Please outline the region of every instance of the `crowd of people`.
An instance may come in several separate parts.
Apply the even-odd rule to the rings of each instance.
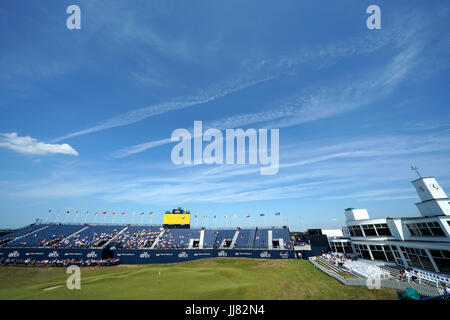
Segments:
[[[404,268],[401,268],[398,274],[398,279],[401,281],[406,281],[411,282],[420,283],[421,281],[420,277],[417,271],[418,270],[415,270],[409,271]]]
[[[1,243],[0,246],[11,246],[11,242],[17,247],[71,248],[81,248],[86,249],[105,246],[104,245],[109,242],[111,248],[120,249],[126,249],[149,248],[154,244],[160,234],[162,234],[154,247],[156,249],[188,249],[192,238],[196,240],[200,239],[200,230],[172,230],[166,229],[162,232],[161,226],[135,226],[127,225],[124,231],[125,226],[90,226],[86,224],[86,230],[79,230],[81,227],[57,224],[47,226],[43,231],[36,232],[32,227],[19,238],[15,239],[11,238]],[[249,236],[246,232],[241,232],[236,242],[231,248],[245,248],[250,245],[246,242]],[[215,248],[220,247],[221,242],[217,239],[218,231],[215,231],[215,240],[211,247]],[[284,243],[284,249],[293,249],[293,241],[288,241]],[[269,246],[266,240],[261,240],[260,248],[264,248]],[[193,241],[193,247],[199,246],[199,241]],[[241,228],[237,227],[236,230],[241,231]],[[75,230],[67,229],[69,227]]]
[[[25,266],[48,267],[66,267],[72,265],[76,265],[82,267],[110,266],[114,266],[119,264],[119,259],[107,258],[109,259],[82,259],[78,260],[74,259],[50,259],[36,260],[28,258],[26,259],[22,259],[0,258],[0,266]]]
[[[155,227],[151,228],[146,228],[140,229],[129,227],[129,228],[115,237],[111,242],[112,246],[117,249],[130,249],[151,247],[153,243],[156,239],[160,233],[159,229]]]
[[[155,247],[155,248],[160,249],[185,249],[189,247],[189,242],[190,240],[193,236],[193,232],[189,232],[187,236],[182,234],[180,234],[177,236],[168,229],[166,229],[166,230],[159,240]]]
[[[97,247],[111,239],[119,232],[116,228],[110,231],[112,232],[98,232],[100,233],[95,232],[90,235],[84,235],[82,236],[77,234],[70,238],[62,241],[60,246],[64,247],[81,248],[90,248]]]
[[[357,260],[357,257],[350,257],[349,255],[345,254],[335,253],[329,252],[327,253],[322,253],[322,257],[326,259],[338,267],[343,268],[344,265],[348,260],[355,261]]]

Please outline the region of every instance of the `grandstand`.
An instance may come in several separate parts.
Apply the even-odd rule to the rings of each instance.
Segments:
[[[77,232],[68,237],[64,239],[60,242],[60,247],[71,248],[75,247],[78,248],[86,248],[101,247],[116,236],[123,227],[124,226],[112,225],[94,225],[90,226],[86,226]]]
[[[205,233],[203,243],[203,248],[231,248],[233,244],[233,240],[238,232],[238,231],[234,229],[232,230],[205,230]]]
[[[120,258],[121,263],[153,263],[176,262],[180,259],[187,260],[201,258],[224,256],[230,257],[237,256],[267,258],[294,258],[293,245],[290,239],[290,233],[288,227],[215,229],[170,228],[166,225],[129,225],[75,224],[65,224],[47,223],[45,224],[32,224],[0,237],[0,257],[1,261],[8,259],[55,257],[62,256],[70,258],[85,259],[92,257]]]
[[[60,242],[64,239],[81,231],[88,227],[84,227],[79,225],[63,225],[49,224],[42,226],[38,226],[38,229],[21,236],[13,238],[15,239],[6,243],[7,246],[12,247],[18,246],[21,247],[38,247],[47,246],[58,247]]]

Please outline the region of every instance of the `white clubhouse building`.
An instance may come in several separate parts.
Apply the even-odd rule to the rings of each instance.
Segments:
[[[450,275],[450,200],[444,191],[439,185],[434,177],[421,177],[412,182],[419,196],[421,201],[415,204],[421,215],[417,217],[395,218],[391,217],[375,219],[370,218],[366,209],[357,209],[351,208],[345,209],[346,219],[346,225],[342,230],[342,236],[328,235],[330,247],[333,252],[353,254],[362,259],[391,263],[408,268],[422,269],[430,272]]]

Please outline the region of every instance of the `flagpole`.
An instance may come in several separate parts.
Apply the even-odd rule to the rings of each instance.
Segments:
[[[47,222],[49,216],[51,212],[51,210],[49,210],[47,214],[46,218],[44,222]]]

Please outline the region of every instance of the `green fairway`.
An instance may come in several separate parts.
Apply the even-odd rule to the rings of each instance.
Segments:
[[[315,268],[308,260],[261,260],[238,258],[217,258],[163,265],[126,265],[111,267],[81,268],[81,290],[70,290],[65,286],[68,275],[65,268],[0,267],[0,299],[153,299],[311,299],[396,299],[395,290],[388,289],[370,290],[365,287],[353,287],[345,286]]]

